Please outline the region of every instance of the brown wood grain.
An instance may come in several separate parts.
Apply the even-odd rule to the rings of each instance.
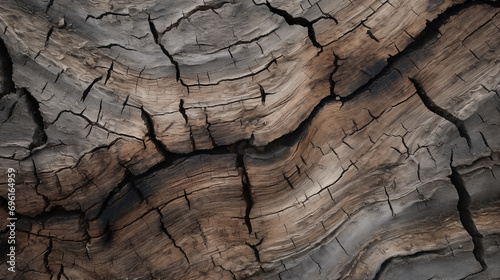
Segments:
[[[129,1],[5,0],[0,6],[0,172],[16,168],[17,258],[15,274],[7,271],[7,192],[1,191],[0,230],[0,275],[8,279],[500,279],[500,93],[500,4],[496,1],[330,1],[237,0],[225,1]],[[0,186],[7,188],[7,176],[0,175]]]

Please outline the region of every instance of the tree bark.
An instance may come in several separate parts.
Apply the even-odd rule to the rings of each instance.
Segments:
[[[0,269],[6,279],[500,279],[500,15],[500,2],[465,0],[372,1],[362,0],[284,0],[144,1],[132,4],[127,1],[5,0],[0,5],[0,184],[2,188],[0,202]],[[8,172],[10,167],[16,171],[16,272],[9,272]]]

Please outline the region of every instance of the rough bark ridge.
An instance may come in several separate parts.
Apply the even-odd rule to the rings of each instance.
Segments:
[[[132,5],[126,1],[4,0],[0,14],[0,175],[10,168],[17,169],[17,273],[7,272],[6,246],[0,246],[0,268],[5,279],[470,279],[500,278],[500,51],[500,5],[499,1],[447,0],[390,1],[364,0],[237,0],[143,1]],[[0,192],[0,243],[7,243],[7,191]],[[6,190],[7,176],[1,176],[0,185]]]

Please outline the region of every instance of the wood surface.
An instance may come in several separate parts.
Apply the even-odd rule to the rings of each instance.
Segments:
[[[0,3],[0,227],[0,279],[500,279],[500,1],[420,0],[413,1],[345,0],[171,0],[167,1],[79,0],[5,0]],[[18,219],[16,241],[16,273],[7,271],[7,168],[16,168],[16,209]]]

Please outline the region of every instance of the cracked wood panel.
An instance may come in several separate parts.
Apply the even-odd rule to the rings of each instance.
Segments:
[[[500,110],[498,48],[500,41],[500,8],[496,1],[227,1],[145,1],[135,5],[119,1],[104,2],[36,1],[4,1],[0,12],[1,36],[1,167],[18,169],[18,273],[7,277],[15,279],[107,279],[112,278],[173,279],[399,279],[403,274],[410,278],[492,279],[500,277],[498,252],[500,151],[498,132]],[[6,239],[6,219],[2,217],[1,238]],[[6,253],[2,251],[1,267],[6,270]]]

